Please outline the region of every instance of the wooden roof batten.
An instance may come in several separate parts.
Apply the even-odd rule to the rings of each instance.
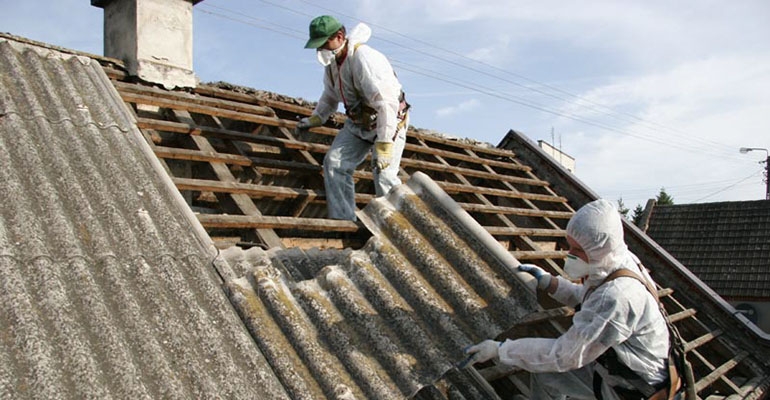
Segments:
[[[202,85],[190,92],[175,92],[123,81],[126,77],[113,68],[110,74],[121,97],[134,111],[137,123],[160,160],[187,165],[185,174],[166,167],[178,189],[184,192],[191,203],[203,201],[199,221],[216,237],[227,238],[245,229],[253,232],[245,235],[237,242],[260,243],[265,247],[294,245],[298,242],[275,232],[318,232],[330,238],[336,235],[361,235],[360,244],[367,234],[355,224],[325,222],[325,195],[323,190],[321,161],[343,118],[336,117],[324,127],[313,128],[299,138],[292,132],[300,115],[308,115],[311,109],[287,102],[223,89],[210,85]],[[441,188],[452,195],[473,200],[460,202],[462,207],[479,215],[489,215],[495,222],[487,229],[502,240],[517,242],[513,251],[524,252],[533,259],[540,258],[548,262],[548,256],[563,257],[562,252],[545,252],[528,237],[563,238],[563,225],[573,211],[545,182],[531,173],[531,167],[518,163],[512,151],[450,139],[410,129],[402,161],[402,180],[406,180],[413,171],[422,171],[432,176]],[[374,197],[369,189],[373,174],[365,165],[353,173],[357,184],[356,202],[362,207]],[[541,226],[520,226],[512,222],[512,217],[542,220]],[[243,179],[241,170],[252,170],[263,179]],[[232,245],[232,239],[223,239],[221,246]],[[299,114],[294,120],[286,119],[287,114]],[[542,209],[535,203],[552,204]],[[521,203],[514,207],[505,203]],[[518,190],[520,186],[533,190]],[[308,243],[318,243],[308,238]]]

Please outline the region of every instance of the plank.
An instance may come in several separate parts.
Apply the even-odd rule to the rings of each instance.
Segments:
[[[512,226],[501,227],[499,226],[485,226],[484,229],[494,236],[533,236],[556,237],[566,237],[566,231],[559,229],[529,228],[523,228]]]
[[[351,221],[337,220],[318,218],[303,218],[276,216],[250,215],[226,215],[198,214],[197,216],[202,225],[207,228],[241,228],[264,229],[291,229],[315,231],[356,232],[365,228],[359,223]]]

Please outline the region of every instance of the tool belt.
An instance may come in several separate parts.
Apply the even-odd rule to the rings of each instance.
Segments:
[[[361,102],[355,107],[346,110],[346,115],[355,125],[363,130],[368,131],[374,130],[377,125],[377,111],[373,108]],[[406,123],[407,110],[412,106],[405,101],[405,93],[402,91],[399,97],[399,107],[397,115],[398,124],[396,129],[397,133]]]

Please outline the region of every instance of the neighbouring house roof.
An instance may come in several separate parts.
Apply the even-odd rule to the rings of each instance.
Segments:
[[[685,265],[704,282],[725,298],[736,300],[760,299],[765,300],[770,299],[770,200],[759,200],[755,201],[744,201],[672,205],[654,205],[650,213],[647,234]]]
[[[52,281],[57,290],[79,290],[81,313],[117,314],[102,325],[100,318],[87,325],[89,345],[114,344],[110,334],[130,338],[138,356],[122,376],[142,383],[151,396],[164,387],[153,372],[157,344],[166,364],[179,368],[169,397],[228,396],[238,397],[341,398],[493,399],[527,392],[526,374],[483,370],[453,367],[462,355],[459,346],[492,336],[507,336],[509,326],[541,314],[527,277],[519,279],[506,268],[518,258],[559,274],[565,253],[564,227],[576,208],[597,196],[519,134],[511,130],[499,147],[410,128],[400,176],[407,183],[386,197],[374,200],[369,164],[362,165],[355,174],[360,223],[327,220],[320,163],[343,118],[340,114],[323,127],[295,133],[296,121],[313,110],[305,101],[225,84],[204,84],[188,92],[159,89],[131,79],[119,61],[81,55],[97,85],[72,84],[80,72],[61,56],[39,56],[46,46],[3,35],[12,44],[1,52],[2,80],[10,73],[15,91],[2,91],[2,105],[40,96],[54,96],[57,117],[27,118],[34,126],[9,126],[27,107],[0,115],[2,147],[21,139],[33,154],[65,152],[69,166],[98,157],[101,166],[83,177],[66,175],[85,172],[14,159],[13,175],[60,174],[64,179],[48,178],[49,186],[71,189],[68,179],[98,178],[75,196],[52,200],[82,212],[61,214],[65,229],[37,230],[26,236],[0,236],[4,255],[27,253],[25,238],[42,248],[63,239],[75,247],[94,248],[92,232],[79,226],[84,221],[103,226],[106,236],[129,239],[107,241],[95,254],[119,254],[110,260],[127,267],[142,259],[140,273],[120,269],[128,283],[111,292],[67,273]],[[686,338],[700,396],[756,398],[766,395],[770,374],[767,337],[750,329],[725,303],[637,229],[627,226],[627,242],[657,277],[665,306]],[[37,348],[56,348],[56,356],[81,360],[92,348],[61,346],[56,335],[18,329],[0,337],[0,388],[24,389],[37,369],[46,369],[49,359],[36,357]],[[16,207],[12,213],[2,210],[3,226],[52,225],[41,218],[31,190],[38,186],[8,183]],[[3,304],[1,317],[14,326],[27,309],[43,310],[51,302],[37,285],[23,284]],[[105,126],[91,124],[70,143],[69,123],[84,117],[98,109]],[[77,367],[59,371],[73,394],[89,393]],[[543,318],[545,334],[557,334],[569,325],[568,319]],[[96,104],[77,107],[68,99],[96,95]],[[126,314],[140,322],[124,326],[113,322]],[[120,309],[115,296],[141,299]],[[136,326],[154,329],[155,337],[132,332]],[[72,309],[56,309],[55,317],[68,319]],[[265,394],[241,396],[236,390],[264,390]],[[173,332],[192,342],[182,349]],[[23,264],[7,270],[27,277]],[[137,207],[148,210],[147,216],[131,217]],[[240,388],[243,377],[252,378],[251,388]],[[100,280],[103,269],[86,264]],[[40,123],[51,125],[45,133],[34,130]],[[38,285],[51,283],[36,275]],[[104,296],[112,308],[99,305]],[[51,330],[48,320],[38,324]]]

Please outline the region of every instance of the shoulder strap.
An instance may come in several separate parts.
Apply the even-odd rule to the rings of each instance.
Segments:
[[[637,274],[630,270],[624,268],[617,270],[612,273],[600,283],[597,287],[603,284],[618,278],[621,277],[630,277],[635,279],[641,282],[652,296],[655,298],[656,302],[660,302],[659,301],[657,290],[655,290],[651,283],[641,277]]]
[[[605,278],[602,282],[595,286],[587,290],[585,294],[581,303],[584,303],[587,298],[597,289],[604,284],[621,277],[628,277],[633,278],[639,281],[644,285],[647,290],[654,298],[659,305],[659,298],[656,291],[649,282],[642,278],[637,274],[630,270],[622,268],[624,269],[619,269],[613,272]]]

